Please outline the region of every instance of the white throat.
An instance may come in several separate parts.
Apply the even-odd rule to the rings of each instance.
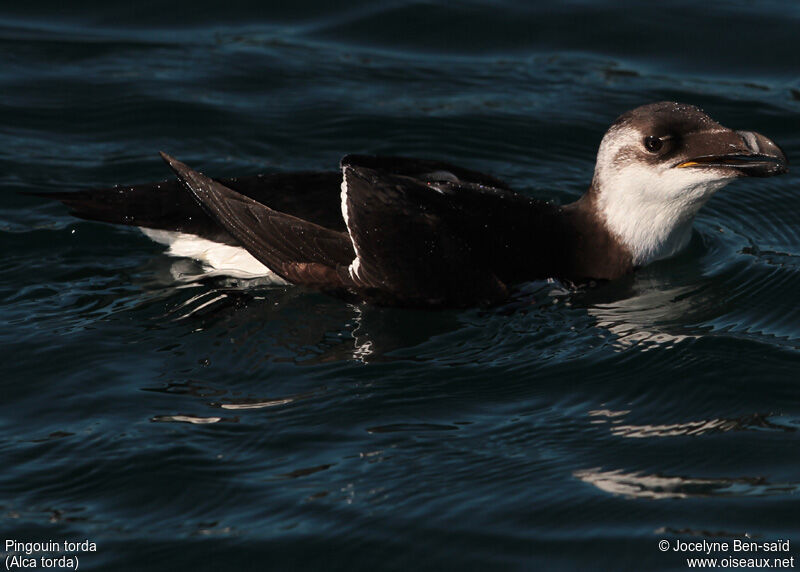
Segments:
[[[628,249],[631,253],[634,265],[642,266],[654,261],[670,257],[684,249],[689,243],[695,215],[705,201],[691,205],[669,202],[648,201],[646,197],[638,196],[631,197],[630,191],[624,183],[604,185],[600,190],[598,206],[608,228]]]

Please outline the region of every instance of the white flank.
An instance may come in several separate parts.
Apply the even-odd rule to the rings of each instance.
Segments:
[[[143,233],[156,242],[169,246],[167,253],[172,256],[192,258],[201,262],[209,269],[218,273],[239,278],[246,278],[265,277],[275,284],[286,284],[286,282],[252,256],[246,249],[215,242],[194,235],[172,231],[159,230],[140,227]]]

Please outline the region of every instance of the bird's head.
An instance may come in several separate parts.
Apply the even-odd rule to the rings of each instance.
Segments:
[[[630,251],[635,265],[642,265],[674,254],[686,246],[690,238],[692,221],[697,212],[714,193],[735,178],[750,176],[763,177],[786,173],[787,157],[776,144],[761,134],[750,131],[735,131],[722,126],[695,106],[670,102],[662,102],[642,106],[620,116],[603,137],[598,153],[592,188],[598,210],[608,228]]]

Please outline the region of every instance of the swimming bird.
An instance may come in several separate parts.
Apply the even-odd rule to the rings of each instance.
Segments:
[[[578,201],[562,206],[526,197],[495,177],[438,161],[350,154],[341,160],[339,172],[301,172],[215,180],[162,153],[163,158],[178,177],[175,181],[79,192],[42,194],[64,202],[74,215],[86,219],[137,226],[155,240],[170,245],[170,254],[190,256],[224,272],[274,276],[282,281],[377,304],[416,307],[456,307],[498,303],[506,299],[516,283],[551,278],[572,284],[618,279],[654,261],[673,256],[689,244],[694,216],[716,191],[738,177],[779,175],[787,171],[787,157],[775,143],[757,132],[726,129],[696,106],[662,101],[639,107],[621,115],[602,137],[590,186]]]

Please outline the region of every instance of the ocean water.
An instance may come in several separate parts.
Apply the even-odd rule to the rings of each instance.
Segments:
[[[779,554],[712,550],[710,557],[800,557],[800,181],[796,168],[784,177],[733,182],[701,210],[689,251],[617,282],[579,291],[544,282],[526,285],[526,304],[508,308],[429,312],[359,306],[298,289],[204,275],[196,262],[173,258],[134,229],[75,220],[62,206],[19,193],[72,190],[158,180],[170,174],[155,152],[162,149],[213,176],[334,168],[345,153],[387,153],[441,159],[495,174],[526,194],[567,203],[582,194],[591,178],[596,148],[607,126],[623,111],[651,101],[675,100],[699,105],[725,126],[760,131],[780,144],[795,164],[800,154],[800,4],[791,0],[631,3],[586,0],[549,4],[472,0],[463,2],[133,3],[7,2],[0,7],[0,512],[3,559],[20,551],[5,541],[91,541],[96,552],[70,552],[85,570],[685,570],[688,552],[673,551],[676,542],[791,541]]]

